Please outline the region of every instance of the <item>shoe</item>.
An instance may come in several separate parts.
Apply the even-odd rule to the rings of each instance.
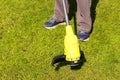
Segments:
[[[59,22],[52,18],[44,24],[44,26],[46,29],[50,29],[54,28],[59,24],[65,24],[65,21]]]
[[[88,32],[79,31],[78,34],[78,39],[82,41],[88,41],[89,39],[89,37],[90,33]]]

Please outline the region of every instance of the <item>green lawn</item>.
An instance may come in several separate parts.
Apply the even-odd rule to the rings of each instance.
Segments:
[[[53,57],[64,52],[64,42],[65,30],[65,26],[60,26],[52,30],[46,30],[43,26],[44,22],[48,20],[53,14],[54,0],[0,0],[0,80],[120,80],[120,4],[120,0],[92,0],[95,1],[92,8],[92,14],[95,14],[94,11],[96,2],[98,1],[96,8],[96,15],[92,15],[95,20],[93,25],[93,29],[92,33],[88,42],[79,42],[80,44],[81,49],[84,53],[86,60],[82,66],[72,69],[69,66],[65,65],[60,65],[59,69],[56,64],[54,67],[50,65]],[[74,20],[72,18],[71,23],[74,27]]]

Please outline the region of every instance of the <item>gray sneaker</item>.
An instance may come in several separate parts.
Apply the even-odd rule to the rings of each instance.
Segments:
[[[47,29],[51,29],[54,28],[59,24],[64,24],[65,26],[65,21],[59,22],[52,18],[50,20],[46,22],[43,26]]]
[[[78,34],[78,39],[82,41],[88,41],[89,39],[90,33],[88,32],[79,31]]]

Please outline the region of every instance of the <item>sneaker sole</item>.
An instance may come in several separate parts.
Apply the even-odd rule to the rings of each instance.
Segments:
[[[59,23],[58,25],[50,27],[45,27],[43,28],[49,29],[53,29],[60,25],[66,25],[66,23],[64,21],[63,23]]]
[[[79,40],[84,42],[89,41],[89,38],[88,38],[84,40],[83,39],[79,39]]]

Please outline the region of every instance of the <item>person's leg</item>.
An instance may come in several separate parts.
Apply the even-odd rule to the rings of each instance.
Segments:
[[[48,29],[55,28],[56,26],[57,25],[61,23],[65,22],[65,18],[63,6],[62,0],[55,0],[54,13],[53,17],[44,24],[44,27]],[[68,0],[65,0],[67,13],[69,12],[69,7]]]
[[[54,14],[53,18],[56,20],[61,21],[65,21],[65,16],[63,6],[62,0],[56,0],[54,10]],[[67,13],[69,12],[69,7],[68,0],[65,0]]]
[[[79,32],[78,33],[78,39],[82,41],[87,41],[89,38],[90,33],[92,24],[92,22],[90,14],[91,2],[93,0],[76,0],[77,2],[77,24]]]
[[[77,19],[78,29],[79,31],[90,32],[91,31],[91,27],[92,23],[90,14],[91,2],[93,0],[76,0],[77,2],[77,11],[78,11],[77,15]]]

